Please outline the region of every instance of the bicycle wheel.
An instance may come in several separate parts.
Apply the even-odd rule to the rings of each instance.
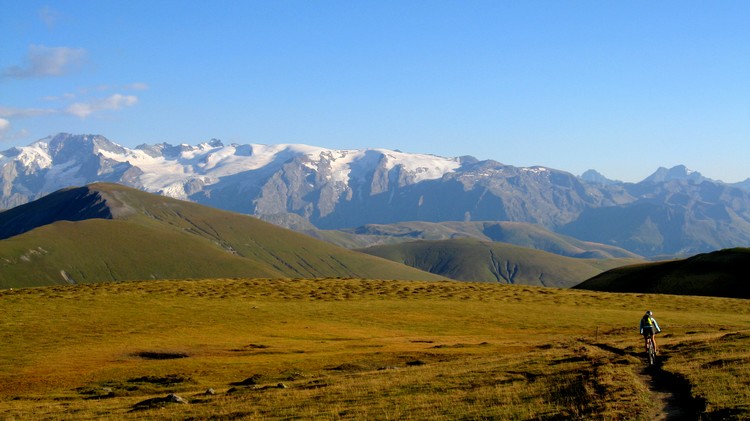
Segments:
[[[653,341],[649,341],[648,354],[648,361],[650,366],[654,366],[656,363],[656,355],[653,343]]]

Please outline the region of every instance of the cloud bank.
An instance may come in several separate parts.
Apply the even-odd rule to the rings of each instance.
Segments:
[[[129,95],[114,94],[106,98],[84,102],[73,103],[65,109],[65,113],[84,118],[97,111],[110,110],[119,110],[123,108],[135,105],[138,101],[137,96]]]
[[[31,45],[23,64],[7,67],[2,72],[2,76],[9,78],[23,79],[62,76],[79,70],[82,66],[86,57],[86,50],[82,48],[58,47],[49,47],[42,45]]]
[[[0,119],[0,138],[8,131],[10,127],[10,123],[7,119],[1,118]]]
[[[22,108],[0,107],[0,118],[7,121],[5,118],[26,118],[58,114],[65,114],[85,118],[94,113],[107,110],[118,110],[135,105],[138,101],[138,97],[131,95],[114,94],[109,97],[74,103],[64,108]],[[3,123],[0,123],[1,128]]]

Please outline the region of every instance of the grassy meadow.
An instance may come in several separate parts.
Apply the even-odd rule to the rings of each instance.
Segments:
[[[746,300],[662,295],[620,294],[499,284],[341,279],[214,279],[111,283],[4,290],[0,292],[0,415],[4,419],[323,419],[469,419],[652,419],[674,410],[654,389],[659,381],[663,390],[682,392],[681,411],[700,412],[706,420],[750,417],[750,308]],[[664,331],[659,340],[663,373],[645,370],[637,322],[646,308],[651,308]],[[185,399],[186,405],[159,402],[171,392]]]

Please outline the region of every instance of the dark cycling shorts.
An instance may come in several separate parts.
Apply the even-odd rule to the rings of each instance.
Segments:
[[[643,336],[646,337],[653,337],[655,332],[654,328],[652,327],[644,327],[643,330]]]

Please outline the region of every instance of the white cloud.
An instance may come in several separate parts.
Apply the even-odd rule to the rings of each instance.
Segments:
[[[41,98],[46,101],[72,101],[81,96],[86,96],[95,93],[115,90],[132,91],[145,91],[151,88],[148,84],[141,82],[132,83],[121,85],[116,85],[104,84],[93,87],[78,87],[75,92],[71,92],[60,95],[51,95]]]
[[[132,83],[128,85],[124,86],[124,89],[135,90],[143,91],[149,89],[149,85],[145,83],[139,82],[135,82],[137,83]]]
[[[95,91],[102,92],[112,90],[134,90],[143,91],[149,89],[149,85],[145,83],[139,82],[132,83],[123,85],[113,85],[105,84],[99,85],[93,88],[79,88],[79,91],[84,94],[91,91]]]
[[[24,64],[20,66],[11,66],[4,69],[2,75],[9,78],[30,78],[60,76],[79,70],[85,60],[86,54],[86,50],[82,48],[56,47],[49,47],[41,45],[31,45],[26,58]]]
[[[61,18],[61,14],[55,10],[47,6],[41,8],[38,13],[39,17],[42,21],[49,29],[53,29]]]
[[[73,103],[65,109],[65,113],[84,118],[95,112],[106,110],[116,110],[135,105],[138,101],[138,97],[131,95],[114,94],[106,98],[94,100],[87,102],[81,102]]]
[[[53,102],[60,101],[70,101],[74,99],[75,99],[76,95],[73,93],[65,93],[65,94],[57,96],[52,95],[41,98],[45,101]]]
[[[118,110],[135,105],[138,101],[138,97],[131,95],[114,94],[109,97],[74,103],[64,108],[22,108],[0,107],[0,118],[7,122],[6,118],[28,118],[48,115],[65,114],[85,118],[94,113],[107,110]]]
[[[27,138],[30,134],[29,130],[25,129],[21,129],[20,131],[13,135],[15,136],[12,136],[16,139],[20,139]]]
[[[15,133],[11,133],[11,123],[8,119],[0,118],[0,141],[7,141],[11,140],[22,139],[28,136],[29,132],[25,128]]]
[[[28,117],[34,117],[38,116],[54,114],[59,113],[59,110],[46,108],[20,108],[0,107],[0,117],[14,118],[17,117],[23,118]]]

